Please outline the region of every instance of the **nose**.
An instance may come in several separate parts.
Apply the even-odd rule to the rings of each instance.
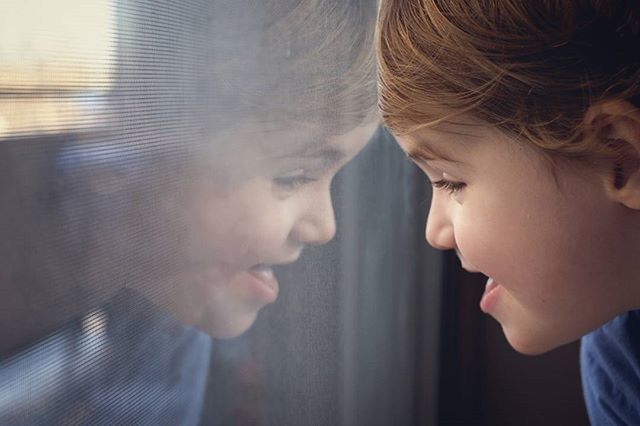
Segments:
[[[455,240],[454,229],[451,218],[450,206],[438,195],[434,193],[432,200],[427,222],[425,234],[427,242],[433,247],[440,250],[446,250],[455,248]]]
[[[327,188],[322,194],[302,201],[301,214],[296,222],[292,231],[292,236],[295,240],[305,244],[323,244],[328,242],[335,236],[336,230],[335,216],[329,189]]]

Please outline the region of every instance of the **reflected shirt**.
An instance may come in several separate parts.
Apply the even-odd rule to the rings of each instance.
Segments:
[[[640,425],[640,311],[631,311],[615,318],[582,338],[580,355],[582,382],[585,400],[590,420],[593,425]]]
[[[204,398],[212,342],[209,337],[195,328],[183,325],[131,290],[124,290],[108,303],[73,322],[36,344],[0,364],[0,424],[81,424],[104,425],[120,424],[197,425]]]

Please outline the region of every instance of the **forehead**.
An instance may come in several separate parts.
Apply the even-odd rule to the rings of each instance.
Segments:
[[[432,128],[425,128],[397,137],[398,142],[409,157],[414,160],[437,161],[443,161],[456,164],[463,164],[479,147],[488,137],[487,130],[478,125],[446,123]]]
[[[297,154],[307,155],[319,150],[330,144],[336,139],[342,138],[346,135],[352,134],[354,129],[358,128],[360,125],[356,123],[344,134],[337,134],[330,124],[323,125],[300,122],[284,123],[250,123],[232,127],[216,133],[207,143],[218,152],[232,153],[237,152],[247,155],[273,157],[289,156]]]
[[[199,161],[216,168],[218,172],[230,171],[245,176],[250,172],[260,172],[277,167],[281,168],[300,160],[311,159],[322,159],[327,165],[340,163],[350,159],[362,149],[375,130],[377,122],[372,120],[364,124],[354,124],[352,129],[342,134],[336,134],[329,126],[325,127],[303,123],[296,123],[289,126],[270,124],[257,124],[247,125],[217,133],[206,144]]]
[[[441,166],[454,166],[453,170],[468,172],[478,175],[499,177],[519,175],[526,172],[533,172],[535,176],[550,175],[558,183],[558,171],[545,155],[534,147],[530,142],[505,133],[494,127],[480,124],[475,126],[450,125],[446,127],[423,129],[397,138],[401,147],[411,159],[417,162],[426,162],[430,165]]]

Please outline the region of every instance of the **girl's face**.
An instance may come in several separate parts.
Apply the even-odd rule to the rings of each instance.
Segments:
[[[276,300],[278,293],[278,282],[273,273],[274,266],[292,263],[299,257],[304,245],[327,243],[335,234],[335,222],[329,186],[337,171],[363,148],[375,128],[373,124],[357,128],[344,135],[329,138],[325,143],[302,143],[309,138],[303,131],[293,135],[293,130],[275,131],[240,131],[234,135],[236,142],[226,145],[237,148],[220,156],[203,154],[203,158],[223,158],[225,163],[201,167],[204,171],[187,192],[185,213],[186,221],[186,266],[178,279],[179,289],[171,293],[170,308],[182,321],[196,325],[216,337],[230,337],[240,334],[253,324],[259,309]],[[243,139],[252,141],[243,148]]]
[[[632,308],[637,296],[629,291],[628,265],[633,265],[631,235],[624,232],[631,220],[630,211],[607,196],[608,178],[580,166],[555,169],[555,177],[550,164],[531,147],[516,141],[495,130],[479,125],[450,125],[446,128],[423,130],[397,140],[400,145],[430,179],[434,189],[426,231],[427,241],[436,248],[456,250],[464,269],[490,277],[480,304],[481,309],[499,321],[510,344],[518,351],[529,354],[540,353],[577,339],[619,313]]]

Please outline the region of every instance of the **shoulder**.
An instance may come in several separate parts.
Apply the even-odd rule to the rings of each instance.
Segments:
[[[582,338],[580,358],[583,389],[588,412],[593,424],[640,424],[640,311],[630,311],[615,318]]]

